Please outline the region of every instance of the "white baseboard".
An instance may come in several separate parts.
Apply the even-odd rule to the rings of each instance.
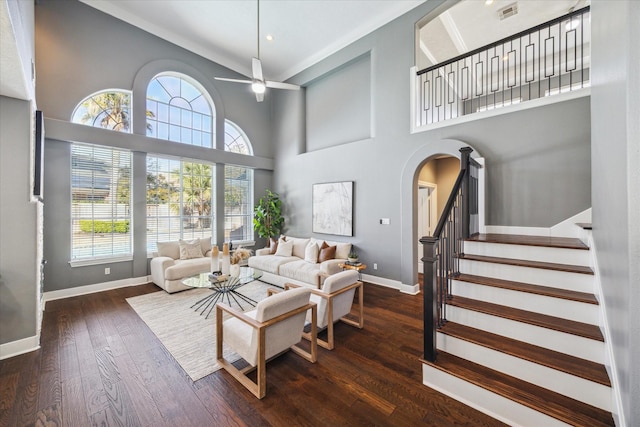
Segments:
[[[578,223],[591,223],[592,219],[592,209],[589,208],[560,223],[555,225],[550,228],[550,236],[555,237],[574,237],[579,238],[583,237],[583,229],[575,225]]]
[[[16,356],[36,350],[40,348],[40,335],[29,337],[15,341],[10,342],[0,345],[0,360]]]
[[[414,295],[418,294],[420,292],[419,288],[419,284],[413,285],[408,285],[396,280],[389,279],[371,275],[363,274],[362,279],[363,281],[385,287],[396,289],[403,293]]]
[[[43,293],[43,299],[45,306],[47,301],[51,301],[66,298],[83,295],[120,288],[145,284],[151,282],[151,276],[143,276],[141,277],[124,279],[108,282],[100,283],[53,291],[48,291]]]
[[[592,209],[590,208],[548,228],[544,227],[529,227],[488,225],[484,227],[485,233],[508,234],[535,236],[564,237],[582,237],[582,230],[575,224],[582,222],[591,222],[591,215]]]
[[[620,393],[620,382],[612,345],[611,330],[608,322],[606,302],[602,295],[602,289],[599,269],[597,261],[597,250],[592,236],[589,236],[589,240],[587,243],[591,249],[591,253],[594,272],[594,279],[595,295],[599,302],[601,317],[600,321],[601,323],[600,328],[603,333],[605,348],[604,363],[611,382],[612,396],[612,415],[616,426],[626,426],[624,411],[622,405],[622,397]]]

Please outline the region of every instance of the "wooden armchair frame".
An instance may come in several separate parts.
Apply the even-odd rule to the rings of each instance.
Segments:
[[[315,325],[317,318],[317,305],[311,302],[303,306],[273,318],[265,322],[259,322],[244,313],[225,304],[218,303],[216,307],[216,341],[217,360],[220,365],[254,395],[261,400],[266,394],[266,332],[267,328],[300,313],[311,310],[311,315],[314,320],[314,326],[311,331],[309,338],[311,347],[309,353],[296,345],[289,348],[294,352],[312,363],[317,362],[317,329]],[[223,358],[223,312],[225,312],[258,330],[258,361],[255,367],[250,365],[242,370],[235,367],[231,362]],[[257,369],[257,380],[255,383],[245,375]],[[278,353],[274,358],[283,353]]]
[[[342,316],[339,320],[347,324],[363,330],[364,324],[364,298],[363,291],[364,289],[362,280],[356,282],[330,294],[324,292],[318,289],[310,289],[311,293],[327,300],[327,341],[323,340],[317,337],[317,331],[315,332],[316,336],[317,344],[331,351],[334,347],[334,334],[333,309],[333,299],[337,297],[343,293],[355,288],[358,293],[358,303],[359,307],[357,320],[353,320]],[[304,339],[313,340],[313,330],[317,323],[317,318],[312,323],[312,331],[309,333],[305,332],[303,335]],[[285,290],[302,287],[300,285],[289,283],[285,283]]]

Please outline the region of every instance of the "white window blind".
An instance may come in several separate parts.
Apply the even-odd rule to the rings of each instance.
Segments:
[[[253,170],[249,168],[231,165],[226,165],[224,189],[225,199],[225,241],[253,241]],[[225,151],[248,155],[253,154],[251,145],[247,137],[240,127],[229,120],[225,120]]]
[[[153,156],[149,155],[147,159],[147,251],[150,253],[157,250],[157,241],[171,241],[180,239],[189,240],[197,238],[215,238],[216,233],[215,224],[215,164]]]
[[[75,261],[132,256],[131,191],[131,152],[112,148],[91,145],[73,144],[71,151],[71,187],[72,199],[71,206],[72,236],[71,261]]]

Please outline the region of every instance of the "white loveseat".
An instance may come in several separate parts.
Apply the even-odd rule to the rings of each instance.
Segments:
[[[211,265],[210,259],[212,246],[209,238],[190,241],[179,241],[157,242],[158,250],[153,253],[153,257],[150,262],[150,266],[152,281],[157,285],[169,293],[190,289],[189,287],[182,284],[182,279],[204,272],[210,271]],[[200,252],[196,251],[199,245]]]
[[[283,287],[285,283],[292,283],[314,288],[320,289],[326,278],[341,271],[339,264],[346,262],[351,248],[351,243],[327,241],[313,238],[298,238],[284,235],[286,244],[292,245],[291,252],[281,250],[282,236],[278,241],[277,248],[269,247],[256,250],[255,256],[250,257],[248,261],[249,266],[263,271],[262,281]],[[335,257],[318,263],[318,258],[323,242],[329,247],[335,247]],[[317,252],[311,245],[318,247]]]

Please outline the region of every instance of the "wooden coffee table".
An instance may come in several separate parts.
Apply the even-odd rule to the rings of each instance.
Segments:
[[[226,301],[230,306],[233,300],[243,310],[242,301],[254,307],[258,302],[237,291],[239,288],[262,277],[263,271],[250,267],[240,267],[240,272],[238,276],[228,276],[226,280],[218,280],[210,279],[208,272],[192,276],[182,280],[183,285],[195,288],[209,288],[213,292],[190,306],[197,311],[201,310],[201,315],[207,312],[206,317],[207,319],[218,301],[224,302],[226,296]]]

